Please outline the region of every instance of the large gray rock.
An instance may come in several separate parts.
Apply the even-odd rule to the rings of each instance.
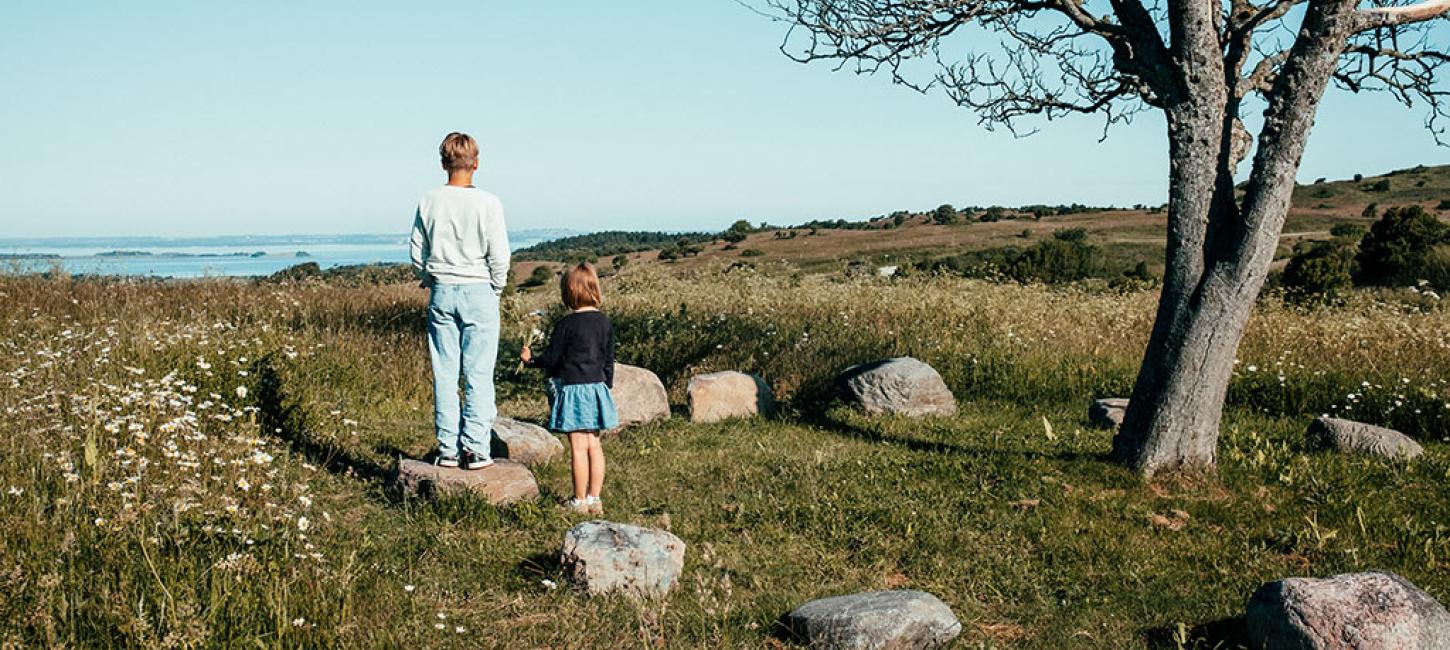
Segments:
[[[491,443],[491,453],[494,458],[506,458],[532,467],[548,463],[561,455],[564,450],[562,442],[547,430],[540,426],[504,417],[499,417],[494,420]]]
[[[1327,417],[1319,417],[1309,425],[1308,436],[1312,439],[1316,439],[1329,446],[1348,452],[1371,454],[1398,460],[1407,460],[1417,457],[1423,453],[1423,448],[1415,441],[1399,431],[1343,419]]]
[[[819,599],[805,603],[786,615],[783,622],[792,635],[811,647],[829,650],[907,649],[944,647],[961,633],[961,625],[948,606],[931,594],[912,590],[870,592]]]
[[[443,494],[473,493],[496,505],[500,505],[538,498],[538,488],[534,476],[527,467],[522,464],[506,460],[498,460],[490,467],[477,470],[440,467],[420,460],[405,459],[400,461],[392,478],[392,483],[405,494],[413,496],[431,496]]]
[[[692,422],[714,422],[731,418],[744,418],[774,413],[776,405],[771,389],[761,378],[755,375],[731,371],[726,371],[695,376],[689,381],[687,392],[690,417]]]
[[[678,537],[666,531],[606,521],[597,520],[578,524],[566,532],[560,558],[561,564],[571,580],[584,587],[592,594],[619,592],[636,596],[663,596],[674,587],[683,568],[685,545]]]
[[[1122,425],[1130,400],[1126,398],[1104,398],[1094,400],[1089,408],[1088,414],[1089,422],[1093,427],[1116,429]]]
[[[1450,650],[1450,613],[1430,596],[1405,579],[1392,573],[1369,572],[1338,575],[1326,579],[1289,578],[1265,584],[1255,591],[1247,604],[1245,616],[1251,647],[1258,648],[1389,650]]]
[[[846,401],[870,413],[900,414],[914,417],[955,414],[957,410],[956,400],[937,371],[925,363],[913,358],[903,357],[854,366],[843,372],[837,380],[841,394]]]
[[[611,394],[617,408],[621,428],[642,424],[655,420],[668,418],[670,414],[668,395],[658,376],[644,368],[616,363],[614,367],[613,386]]]

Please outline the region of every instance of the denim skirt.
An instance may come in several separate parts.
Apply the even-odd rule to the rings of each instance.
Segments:
[[[557,379],[549,379],[550,414],[548,428],[555,432],[603,431],[617,428],[619,424],[616,407],[608,387],[602,382],[582,384],[563,384]]]

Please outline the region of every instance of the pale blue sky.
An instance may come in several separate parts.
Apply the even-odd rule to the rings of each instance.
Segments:
[[[888,81],[791,63],[776,50],[784,29],[726,0],[652,0],[528,2],[105,2],[6,0],[0,11],[0,237],[401,232],[408,227],[416,195],[442,179],[435,152],[440,136],[455,128],[475,134],[485,150],[480,184],[503,197],[512,229],[555,227],[689,230],[721,227],[738,218],[790,224],[816,218],[857,219],[898,209],[927,209],[939,204],[1154,203],[1166,197],[1162,119],[1148,113],[1099,144],[1100,120],[1083,118],[1043,124],[1041,134],[1022,140],[980,129],[972,115],[939,96],[920,96]],[[1422,129],[1423,110],[1404,110],[1383,97],[1356,98],[1334,92],[1322,112],[1300,176],[1306,180],[1450,161]]]

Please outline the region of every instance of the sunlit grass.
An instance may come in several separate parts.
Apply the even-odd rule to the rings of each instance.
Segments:
[[[1084,428],[1088,398],[1127,394],[1151,321],[1153,294],[1001,285],[965,280],[853,281],[742,271],[675,278],[641,268],[609,281],[606,309],[618,325],[621,359],[658,370],[678,404],[690,374],[721,369],[757,371],[787,403],[779,420],[691,425],[678,418],[606,441],[611,467],[605,495],[610,518],[669,527],[689,544],[685,576],[673,596],[658,602],[587,598],[564,585],[552,558],[571,519],[552,503],[569,489],[566,466],[540,468],[541,501],[499,510],[469,499],[436,503],[399,500],[382,485],[395,457],[429,450],[431,398],[422,329],[423,292],[409,286],[264,285],[221,280],[183,283],[0,279],[0,454],[0,591],[0,643],[19,645],[227,646],[757,647],[770,642],[777,617],[806,598],[863,589],[909,587],[935,592],[963,619],[965,646],[1174,646],[1174,635],[1220,640],[1255,585],[1277,577],[1379,568],[1398,571],[1443,600],[1450,596],[1446,450],[1450,317],[1431,300],[1358,294],[1345,306],[1307,311],[1264,300],[1244,342],[1215,477],[1145,484],[1104,460],[1111,434]],[[959,417],[924,421],[865,418],[829,403],[833,373],[855,362],[904,353],[937,366],[963,403]],[[1401,427],[1427,444],[1426,457],[1408,466],[1314,451],[1302,437],[1310,415],[1329,411]],[[545,408],[535,379],[500,364],[502,411],[536,419]],[[514,353],[525,326],[519,315],[554,302],[542,289],[507,300],[503,356]]]

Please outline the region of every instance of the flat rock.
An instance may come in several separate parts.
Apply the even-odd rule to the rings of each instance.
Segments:
[[[491,454],[495,459],[506,458],[532,467],[545,464],[562,455],[564,448],[562,442],[545,428],[532,424],[505,417],[497,417],[493,424],[491,444]]]
[[[400,461],[392,479],[393,484],[406,494],[414,496],[430,496],[471,492],[496,505],[500,505],[538,498],[538,488],[532,472],[523,464],[507,460],[498,460],[490,467],[477,470],[441,467],[419,460],[405,459]]]
[[[667,392],[656,374],[644,368],[616,363],[614,367],[613,386],[611,393],[617,409],[621,428],[643,424],[655,420],[669,418],[670,412]]]
[[[685,545],[681,539],[666,531],[607,521],[597,520],[577,524],[565,534],[560,561],[566,573],[572,581],[584,587],[592,594],[619,592],[636,596],[663,596],[674,587],[683,568]]]
[[[838,387],[844,400],[870,413],[888,413],[917,417],[955,414],[957,410],[956,400],[937,371],[925,363],[913,358],[903,357],[859,365],[847,369],[837,379]]]
[[[844,649],[854,650],[937,648],[947,646],[961,631],[961,624],[946,604],[931,594],[913,590],[868,592],[813,600],[798,607],[784,617],[783,622],[792,635],[812,648],[831,650]]]
[[[692,422],[713,422],[733,418],[745,418],[774,413],[776,405],[771,388],[759,377],[752,374],[730,371],[698,375],[690,379],[687,389],[690,417]]]
[[[1094,400],[1089,406],[1088,415],[1089,422],[1093,427],[1116,429],[1122,425],[1129,403],[1129,398],[1103,398]]]
[[[1422,446],[1401,432],[1386,428],[1332,417],[1319,417],[1309,425],[1308,436],[1336,449],[1347,452],[1371,454],[1398,460],[1408,460],[1423,454]]]
[[[1257,589],[1247,603],[1245,616],[1251,647],[1262,648],[1389,650],[1450,650],[1450,613],[1438,602],[1410,582],[1393,573],[1369,572],[1337,575],[1326,579],[1290,578],[1268,583]]]

